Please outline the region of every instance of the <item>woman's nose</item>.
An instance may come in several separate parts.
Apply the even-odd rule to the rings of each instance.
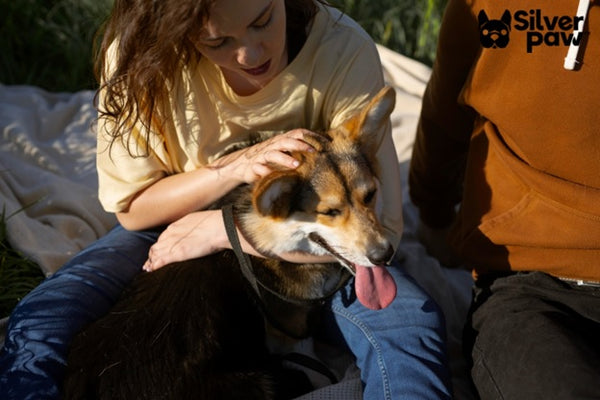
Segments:
[[[246,44],[239,47],[237,53],[237,61],[239,65],[250,68],[258,66],[261,61],[262,53],[260,44]]]

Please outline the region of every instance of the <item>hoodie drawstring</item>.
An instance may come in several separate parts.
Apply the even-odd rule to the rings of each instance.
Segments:
[[[576,16],[578,23],[576,24],[576,28],[573,33],[573,38],[569,47],[567,55],[564,61],[564,68],[568,70],[574,70],[576,66],[581,62],[577,60],[579,49],[581,42],[580,38],[583,33],[584,26],[586,21],[591,0],[580,0],[579,3]]]

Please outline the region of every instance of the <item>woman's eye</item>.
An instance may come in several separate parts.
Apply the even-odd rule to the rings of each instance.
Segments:
[[[207,43],[206,46],[211,49],[218,49],[222,47],[226,44],[226,39],[224,39],[217,42]]]
[[[272,20],[272,14],[269,14],[267,18],[256,23],[255,23],[253,27],[260,30],[263,29],[267,28],[270,24]]]

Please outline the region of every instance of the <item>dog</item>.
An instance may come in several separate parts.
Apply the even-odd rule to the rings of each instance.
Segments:
[[[336,129],[304,139],[314,147],[315,152],[295,152],[290,154],[301,162],[298,168],[276,170],[252,185],[241,186],[223,198],[218,206],[230,204],[231,219],[244,236],[266,258],[248,257],[229,250],[197,259],[170,264],[154,272],[138,275],[109,313],[87,327],[74,338],[69,352],[64,390],[66,399],[275,399],[294,398],[312,389],[304,373],[282,367],[281,358],[271,354],[266,345],[266,326],[294,338],[303,338],[312,334],[324,302],[354,274],[358,277],[357,268],[380,268],[393,257],[393,248],[385,237],[375,210],[378,186],[378,166],[375,155],[378,146],[376,133],[388,121],[395,102],[395,92],[387,86],[360,112]],[[333,256],[339,262],[320,264],[293,264],[281,260],[275,255],[294,251]]]

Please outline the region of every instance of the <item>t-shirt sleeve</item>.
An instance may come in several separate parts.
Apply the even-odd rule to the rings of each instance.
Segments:
[[[98,123],[97,144],[97,166],[99,189],[99,199],[104,209],[109,212],[120,212],[126,210],[135,195],[167,175],[168,168],[156,153],[163,146],[157,138],[146,146],[146,142],[139,133],[139,129],[134,127],[131,132],[129,144],[120,138],[113,141],[107,130],[111,128],[106,126],[110,123],[101,118]]]

